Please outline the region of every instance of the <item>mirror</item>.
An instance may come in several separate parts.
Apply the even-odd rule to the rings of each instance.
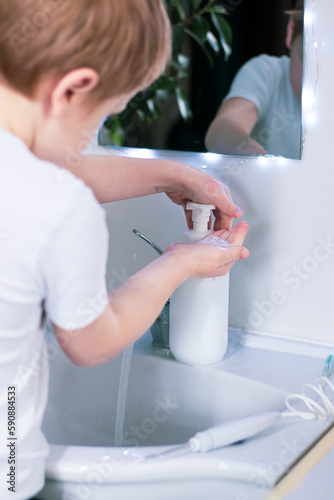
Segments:
[[[140,133],[128,135],[123,145],[127,147],[139,147],[153,149],[167,149],[181,151],[203,152],[208,150],[205,143],[205,136],[239,69],[252,58],[262,54],[267,54],[280,58],[289,54],[286,44],[286,33],[289,17],[284,10],[292,10],[296,4],[296,0],[258,0],[254,2],[239,0],[225,0],[223,3],[228,13],[226,17],[233,33],[232,52],[227,61],[223,52],[214,57],[214,67],[210,67],[208,59],[196,42],[189,40],[187,50],[190,55],[190,76],[185,81],[185,88],[189,96],[193,118],[186,123],[180,116],[176,100],[173,95],[162,108],[163,116],[149,125],[141,121],[136,125]],[[300,139],[301,119],[300,104],[296,98],[292,109],[284,109],[278,104],[273,108],[272,115],[267,124],[258,126],[255,132],[259,142],[264,142],[264,152],[251,149],[247,144],[236,150],[227,151],[209,147],[211,151],[228,154],[254,155],[267,153],[292,158],[300,158]],[[103,130],[100,133],[100,145],[111,144],[107,131]],[[286,131],[290,126],[291,131],[280,144],[278,137],[282,130]],[[303,2],[297,0],[297,6]],[[301,40],[301,57],[302,55],[302,38]],[[302,69],[300,66],[300,81]],[[274,82],[278,79],[274,76]],[[284,70],[289,71],[288,67]]]

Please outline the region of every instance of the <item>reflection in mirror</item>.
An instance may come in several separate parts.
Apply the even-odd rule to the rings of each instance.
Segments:
[[[284,55],[279,57],[262,54],[250,60],[242,66],[233,80],[231,87],[209,129],[206,135],[206,145],[208,150],[218,153],[252,156],[270,154],[296,159],[300,158],[301,100],[303,43],[303,5],[301,0],[297,4],[295,9],[286,12],[288,19],[285,38],[285,44],[289,52],[289,57]]]
[[[191,59],[190,76],[185,83],[185,90],[188,92],[193,118],[185,122],[180,116],[176,101],[172,99],[167,101],[162,109],[163,117],[150,124],[137,124],[137,132],[128,134],[122,146],[204,152],[208,150],[226,154],[241,155],[273,154],[293,158],[300,158],[300,140],[301,120],[300,95],[302,68],[303,33],[302,13],[290,15],[285,12],[296,9],[300,12],[303,6],[303,0],[257,0],[256,4],[242,0],[224,0],[223,4],[228,14],[226,17],[233,33],[232,52],[227,61],[223,52],[214,57],[214,67],[210,67],[207,57],[196,43],[189,41],[186,50]],[[110,144],[107,132],[102,130],[100,134],[100,144]],[[272,99],[273,89],[277,98],[281,92],[287,101]],[[239,114],[242,118],[241,123],[235,123]],[[230,97],[225,105],[221,106],[226,97]],[[239,132],[239,138],[235,131],[235,126]],[[255,77],[255,81],[250,79],[250,75]],[[288,57],[291,52],[291,65]],[[233,124],[232,129],[227,126]]]

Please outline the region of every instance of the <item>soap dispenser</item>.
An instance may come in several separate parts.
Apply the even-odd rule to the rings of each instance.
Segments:
[[[212,364],[220,361],[226,352],[228,339],[228,309],[229,287],[229,274],[216,278],[199,278],[188,280],[175,290],[170,299],[170,348],[173,355],[178,361],[190,365],[196,366]],[[186,208],[192,210],[193,229],[185,231],[185,243],[195,243],[211,233],[208,228],[211,212],[215,207],[211,205],[206,205],[190,202]]]

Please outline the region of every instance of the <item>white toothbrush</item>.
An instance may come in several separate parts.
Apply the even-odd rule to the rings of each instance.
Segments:
[[[329,376],[334,373],[333,359],[332,355],[326,359],[326,369],[328,376],[319,376],[315,385],[307,383],[302,386],[301,394],[291,394],[286,397],[285,401],[288,411],[283,412],[273,411],[250,416],[220,424],[202,431],[198,432],[185,443],[162,452],[146,456],[145,459],[156,458],[170,458],[187,453],[198,452],[205,452],[233,444],[258,434],[273,425],[281,418],[300,418],[310,420],[314,420],[319,419],[324,420],[334,417],[334,403],[325,392],[326,388],[334,393],[334,384],[330,381]],[[302,411],[293,407],[293,402],[302,403],[306,406],[307,411]],[[307,391],[313,392],[313,398],[307,395]],[[318,396],[314,399],[314,393]]]
[[[278,411],[273,411],[250,416],[224,423],[196,433],[194,437],[190,438],[188,442],[192,452],[204,452],[208,451],[235,443],[253,436],[263,431],[275,423],[282,416]]]
[[[281,418],[280,412],[272,411],[231,421],[211,427],[203,431],[197,432],[194,436],[190,438],[188,442],[163,452],[146,456],[145,459],[157,458],[166,459],[187,453],[198,452],[206,452],[218,448],[230,445],[253,436],[263,431],[271,426]]]

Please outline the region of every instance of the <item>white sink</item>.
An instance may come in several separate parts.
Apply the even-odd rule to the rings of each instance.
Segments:
[[[172,359],[168,360],[152,356],[143,356],[134,354],[132,360],[128,388],[123,440],[124,446],[153,446],[170,445],[185,442],[198,431],[231,419],[270,410],[280,409],[284,408],[284,394],[280,389],[227,372],[214,370],[209,367],[195,368],[180,364]],[[114,441],[115,423],[121,356],[99,367],[81,368],[74,366],[61,352],[51,367],[50,396],[45,418],[44,430],[49,442],[56,444],[86,446],[113,446]]]
[[[59,353],[51,363],[50,392],[44,423],[44,431],[52,448],[47,463],[47,484],[41,495],[47,500],[59,499],[66,493],[70,499],[108,500],[126,498],[131,492],[131,487],[146,484],[146,488],[152,487],[152,482],[162,488],[174,481],[178,484],[189,482],[195,487],[197,481],[202,480],[200,488],[208,480],[219,483],[222,479],[248,480],[258,466],[258,461],[250,460],[248,464],[232,457],[232,461],[223,462],[218,452],[190,455],[166,461],[142,461],[137,458],[166,449],[166,446],[185,442],[198,431],[228,420],[266,411],[283,409],[285,393],[280,389],[213,367],[195,368],[180,364],[172,359],[165,359],[152,355],[133,354],[131,365],[124,428],[124,448],[113,448],[121,356],[99,367],[87,368],[75,367],[59,349]],[[78,495],[80,488],[88,489],[89,495]],[[147,498],[147,488],[141,497],[137,488],[137,498]],[[94,481],[100,486],[95,490]],[[155,489],[152,498],[157,498]]]

